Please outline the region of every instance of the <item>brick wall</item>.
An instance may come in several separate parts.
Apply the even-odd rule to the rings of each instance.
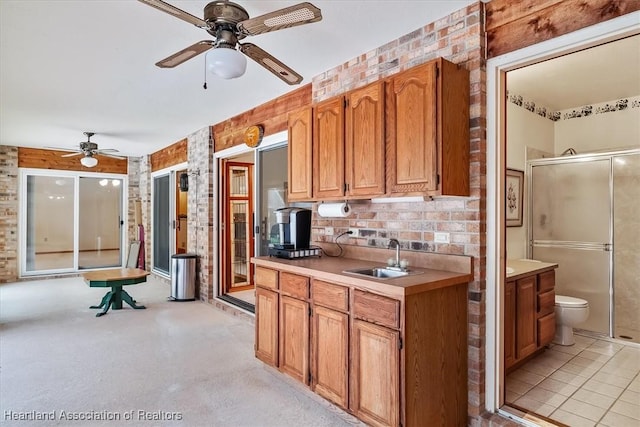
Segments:
[[[144,235],[145,265],[146,270],[151,270],[151,242],[152,238],[151,233],[151,166],[150,155],[140,157],[137,162],[129,162],[129,183],[130,201],[132,200],[131,193],[137,194],[138,199],[141,201],[141,212]],[[139,229],[133,225],[134,234],[130,234],[130,240],[139,240]],[[133,182],[137,182],[138,187],[136,189]]]
[[[198,292],[201,300],[209,302],[213,299],[214,274],[213,251],[213,176],[211,167],[213,154],[213,144],[210,127],[206,127],[188,136],[187,152],[189,180],[188,205],[188,229],[187,244],[189,253],[194,253],[198,255]]]
[[[18,245],[18,148],[13,146],[0,145],[0,283],[11,282],[16,281],[18,277],[17,255]]]
[[[497,421],[480,421],[485,405],[485,328],[486,202],[486,141],[485,137],[486,117],[486,91],[484,31],[482,16],[483,3],[478,2],[427,25],[323,73],[313,79],[312,96],[315,103],[382,79],[440,56],[453,63],[460,64],[470,71],[470,139],[471,155],[470,174],[471,180],[470,197],[446,197],[429,201],[374,204],[366,201],[352,203],[352,215],[347,218],[320,218],[314,205],[312,241],[332,242],[336,234],[357,227],[361,237],[353,238],[345,236],[340,239],[341,244],[367,246],[386,247],[389,238],[398,238],[404,250],[431,251],[441,253],[462,254],[474,257],[474,280],[469,287],[469,329],[468,344],[469,387],[468,410],[471,423],[493,423]],[[442,244],[433,242],[436,231],[450,232],[450,244]],[[334,236],[323,235],[325,226],[334,227]]]

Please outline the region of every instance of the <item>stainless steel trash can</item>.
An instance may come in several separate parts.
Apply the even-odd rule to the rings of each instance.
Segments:
[[[191,301],[195,300],[196,263],[197,259],[197,254],[174,254],[171,258],[171,296],[168,298],[173,301]]]

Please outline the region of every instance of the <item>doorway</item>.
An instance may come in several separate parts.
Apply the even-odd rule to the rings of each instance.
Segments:
[[[85,176],[79,173],[35,170],[24,170],[21,175],[23,192],[21,198],[21,209],[25,214],[21,216],[21,226],[24,231],[21,256],[21,275],[28,275],[76,271],[120,266],[122,262],[122,243],[124,239],[124,221],[123,204],[126,182],[124,176],[114,175]]]
[[[170,278],[170,262],[172,254],[187,253],[188,237],[188,223],[187,219],[188,213],[188,175],[185,163],[168,169],[152,174],[152,271],[164,277]]]
[[[187,252],[188,223],[187,218],[188,209],[187,205],[189,186],[189,177],[186,170],[175,171],[176,180],[175,199],[175,253],[182,254]]]
[[[544,61],[638,33],[637,13],[635,22],[631,15],[601,24],[596,28],[589,28],[490,60],[487,65],[487,91],[488,95],[487,142],[487,265],[487,409],[498,412],[511,418],[516,418],[525,416],[504,406],[505,381],[503,355],[503,336],[502,323],[505,274],[506,238],[504,205],[505,180],[504,173],[509,155],[508,141],[504,132],[506,125],[507,73],[530,64]],[[557,415],[565,415],[559,406]],[[602,349],[602,345],[595,345],[594,348]],[[550,412],[550,418],[557,419]]]
[[[224,187],[226,191],[222,194],[223,206],[222,217],[224,226],[224,260],[222,271],[222,294],[230,295],[250,303],[252,292],[245,292],[253,289],[253,281],[252,266],[250,259],[253,255],[253,235],[252,230],[253,216],[253,163],[230,161],[223,161],[224,169]]]
[[[216,209],[219,226],[214,256],[218,259],[218,274],[217,297],[222,300],[252,313],[255,309],[255,290],[253,280],[253,265],[250,261],[252,256],[268,255],[269,230],[275,223],[274,210],[286,205],[287,175],[287,155],[286,132],[266,137],[258,149],[252,149],[243,145],[234,147],[217,153],[215,166],[219,192]]]

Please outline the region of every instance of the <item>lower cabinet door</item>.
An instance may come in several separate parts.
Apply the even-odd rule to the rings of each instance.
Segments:
[[[256,287],[255,318],[256,325],[255,350],[256,357],[266,363],[275,367],[279,366],[278,365],[278,293],[260,287]]]
[[[515,281],[510,281],[505,284],[504,304],[504,358],[505,370],[515,363],[516,359],[516,294],[516,286]]]
[[[279,365],[279,369],[296,379],[306,384],[309,384],[309,303],[305,301],[300,300],[286,296],[281,296],[280,301]]]
[[[354,320],[352,325],[351,348],[351,393],[350,408],[357,417],[369,424],[375,426],[400,426],[400,409],[399,338],[400,332],[359,320]]]
[[[346,409],[348,405],[348,346],[349,340],[348,331],[349,319],[347,314],[315,305],[313,312],[312,323],[312,387],[315,392],[336,404]]]
[[[535,352],[537,348],[536,319],[536,303],[537,299],[536,276],[535,275],[516,280],[516,358],[521,359]]]

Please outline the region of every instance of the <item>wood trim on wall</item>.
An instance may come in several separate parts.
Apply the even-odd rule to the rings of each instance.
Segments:
[[[188,142],[186,138],[151,154],[150,159],[151,171],[153,172],[164,169],[168,167],[182,163],[187,162],[187,146]]]
[[[264,128],[264,136],[270,135],[287,130],[287,121],[288,113],[302,107],[311,105],[311,83],[308,84],[254,108],[215,125],[211,126],[211,130],[214,140],[214,151],[216,152],[244,143],[243,134],[248,126],[261,124]]]
[[[70,152],[64,151],[41,149],[37,149],[22,147],[18,147],[18,167],[23,168],[31,168],[57,170],[78,171],[98,173],[128,174],[128,160],[96,155],[95,157],[98,161],[98,165],[91,168],[84,167],[80,162],[81,156],[67,157],[61,157]]]
[[[492,0],[486,4],[487,57],[491,58],[551,39],[605,21],[640,10],[640,0],[523,0],[516,2],[509,0]]]

